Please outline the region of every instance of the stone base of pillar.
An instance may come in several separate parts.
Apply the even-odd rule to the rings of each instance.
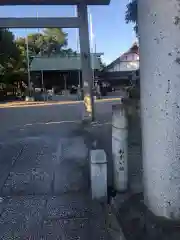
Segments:
[[[131,239],[131,240],[142,239],[152,239],[150,240],[160,239],[175,240],[180,239],[180,232],[179,230],[180,226],[180,222],[173,221],[160,217],[155,216],[152,212],[150,212],[144,203],[143,195],[142,193],[134,194],[132,195],[130,192],[126,194],[118,194],[113,200],[111,204],[118,212],[118,221],[124,234],[126,240]]]
[[[86,112],[84,114],[83,112],[82,119],[82,123],[85,124],[90,124],[92,121],[92,119],[90,115]]]

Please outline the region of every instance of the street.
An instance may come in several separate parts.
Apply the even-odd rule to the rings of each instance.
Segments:
[[[7,135],[7,131],[20,131],[20,129],[29,125],[39,124],[56,123],[76,121],[82,121],[82,111],[84,106],[82,102],[77,103],[65,104],[57,104],[37,106],[28,106],[8,108],[0,108],[0,117],[1,121],[0,132],[1,138]],[[96,120],[109,119],[111,119],[111,107],[113,103],[119,103],[121,100],[110,100],[112,101],[97,102],[95,106]]]
[[[0,187],[1,191],[0,200],[0,239],[104,239],[108,239],[105,223],[105,212],[101,205],[91,201],[90,193],[89,176],[88,149],[82,129],[82,103],[77,103],[73,104],[56,104],[49,106],[32,106],[16,108],[4,108],[0,109],[1,126],[0,127]],[[96,112],[97,120],[101,121],[110,121],[113,101],[96,103]]]

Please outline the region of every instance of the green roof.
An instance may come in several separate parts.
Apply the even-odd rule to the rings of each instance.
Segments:
[[[30,68],[31,71],[62,71],[77,70],[81,70],[81,59],[79,56],[63,57],[57,56],[43,57],[37,56],[39,57],[34,57],[31,63]],[[91,60],[92,58],[92,68],[98,70],[100,70],[101,67],[99,55],[103,55],[101,54],[93,54]]]

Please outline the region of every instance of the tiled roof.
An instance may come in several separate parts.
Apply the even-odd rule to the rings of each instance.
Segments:
[[[110,68],[121,61],[122,61],[123,57],[129,54],[130,53],[137,53],[135,54],[139,55],[139,47],[137,42],[135,42],[131,47],[129,50],[122,54],[115,60],[106,67],[108,70]]]
[[[32,70],[30,71],[58,71],[79,70],[81,69],[81,59],[78,55],[77,57],[73,56],[69,57],[52,56],[50,57],[34,57],[31,63],[30,69]],[[92,60],[94,68],[95,69],[99,70],[101,68],[100,61],[98,54],[93,56],[92,55],[93,59]]]

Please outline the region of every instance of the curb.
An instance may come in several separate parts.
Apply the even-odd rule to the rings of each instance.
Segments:
[[[57,105],[76,104],[85,102],[83,101],[59,101],[55,102],[53,101],[51,102],[30,102],[14,103],[10,104],[12,103],[2,104],[0,102],[0,108],[13,108],[28,107],[45,106]],[[110,99],[105,99],[95,100],[95,102],[104,102],[119,101],[122,99],[120,98],[108,98]]]

